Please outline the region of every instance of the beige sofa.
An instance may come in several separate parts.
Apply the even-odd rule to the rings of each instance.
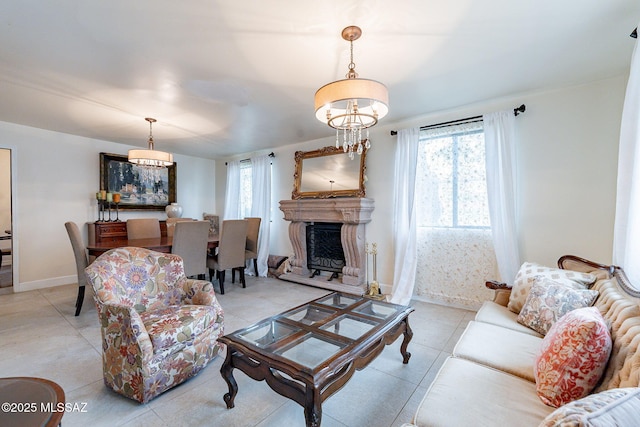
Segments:
[[[494,301],[485,302],[473,321],[469,323],[450,356],[445,362],[428,390],[413,419],[414,426],[538,426],[556,409],[544,404],[537,395],[533,366],[535,357],[543,339],[541,335],[517,322],[517,315],[507,308],[510,290],[507,285],[491,282],[486,285],[496,291]],[[603,396],[603,402],[611,392],[599,393],[607,390],[640,386],[640,293],[632,289],[622,270],[618,267],[602,265],[573,256],[563,256],[558,262],[559,268],[595,274],[598,280],[590,287],[600,292],[595,305],[611,325],[612,351],[601,382],[588,398],[593,400]],[[615,407],[609,411],[608,407],[601,410],[609,418],[588,422],[581,421],[562,425],[640,425],[640,395],[633,390],[625,390],[634,394],[634,402],[627,402],[618,415]],[[625,411],[633,416],[634,422],[630,424]],[[634,408],[629,413],[629,403]]]

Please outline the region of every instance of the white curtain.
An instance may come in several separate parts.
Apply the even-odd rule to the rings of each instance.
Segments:
[[[513,282],[521,263],[517,235],[516,210],[516,161],[515,150],[516,146],[515,137],[515,116],[512,110],[487,114],[483,116],[485,138],[487,186],[490,219],[494,248],[499,271],[502,280],[509,283]]]
[[[257,257],[258,276],[266,277],[268,268],[267,263],[269,252],[269,238],[270,222],[271,200],[271,158],[267,155],[258,157],[251,158],[252,168],[252,196],[251,217],[261,217],[261,222],[258,240],[258,259]],[[246,266],[249,272],[253,269],[249,261]]]
[[[412,296],[415,283],[417,261],[415,199],[416,168],[419,142],[419,128],[411,128],[398,131],[395,156],[394,184],[395,182],[393,214],[394,248],[394,276],[391,302],[398,304],[408,305]]]
[[[240,174],[240,161],[231,161],[227,163],[227,177],[225,197],[225,206],[223,219],[227,220],[236,219],[240,219],[242,216],[240,209],[241,205],[240,200],[240,189],[241,185]]]
[[[614,264],[622,266],[631,282],[637,285],[640,283],[640,233],[640,94],[640,55],[637,42],[632,58],[624,104],[620,132],[617,187],[616,212],[614,230],[613,257]]]

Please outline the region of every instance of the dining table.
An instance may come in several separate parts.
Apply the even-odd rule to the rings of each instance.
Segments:
[[[86,246],[89,256],[96,257],[114,248],[131,246],[134,247],[139,247],[165,253],[171,253],[173,240],[173,236],[162,235],[161,237],[140,239],[127,239],[127,238],[103,241],[99,242],[91,242]],[[217,248],[219,241],[219,235],[210,235],[208,241],[208,249]]]

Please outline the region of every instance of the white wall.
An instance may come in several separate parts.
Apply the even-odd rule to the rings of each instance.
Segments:
[[[15,149],[16,156],[15,173],[16,177],[14,216],[14,241],[17,251],[18,281],[14,286],[15,292],[76,282],[75,263],[71,247],[64,226],[65,221],[74,221],[81,227],[86,242],[87,236],[85,223],[97,220],[95,194],[99,189],[99,152],[105,152],[125,155],[130,147],[125,145],[75,136],[7,123],[0,121],[0,147],[10,146]],[[184,207],[183,216],[200,218],[203,212],[215,211],[215,161],[174,154],[177,165],[177,201]],[[166,219],[165,212],[127,211],[120,214],[122,221],[132,217],[151,216]]]
[[[612,262],[613,230],[615,210],[619,133],[627,76],[538,95],[525,100],[529,109],[519,122],[519,133],[522,146],[519,152],[520,236],[523,259],[553,265],[561,254],[573,254],[607,264]]]
[[[611,263],[613,221],[614,217],[619,128],[627,76],[621,76],[602,81],[550,91],[524,94],[419,117],[400,123],[385,123],[384,119],[371,132],[372,147],[367,157],[367,196],[376,200],[372,222],[367,227],[367,241],[378,243],[378,278],[381,284],[390,285],[393,280],[393,252],[392,219],[394,154],[396,137],[390,135],[389,130],[424,125],[502,110],[511,110],[524,102],[528,110],[516,119],[519,142],[518,153],[518,209],[519,235],[522,261],[533,261],[553,266],[560,256],[569,253],[605,263]],[[273,164],[273,216],[270,247],[270,254],[291,255],[292,251],[288,236],[288,225],[278,207],[279,200],[291,198],[295,150],[307,151],[334,144],[334,135],[327,127],[327,138],[272,149],[276,155]],[[224,161],[218,161],[216,178],[217,204],[222,214],[226,178]],[[402,100],[391,100],[391,107]]]
[[[392,207],[393,195],[393,163],[396,137],[390,136],[389,130],[433,123],[512,108],[525,103],[528,110],[516,120],[519,139],[518,161],[519,215],[521,251],[522,259],[553,265],[560,255],[571,253],[605,263],[611,262],[619,126],[626,83],[626,75],[593,83],[551,91],[525,94],[410,119],[401,123],[381,123],[371,131],[372,147],[367,159],[367,196],[376,200],[372,223],[367,228],[367,240],[378,244],[378,279],[384,286],[392,283],[393,271]],[[16,150],[16,203],[14,207],[18,274],[17,291],[75,282],[75,270],[72,252],[63,224],[70,220],[82,224],[96,220],[97,212],[94,196],[99,186],[99,152],[126,154],[128,146],[0,122],[0,147],[10,147]],[[175,155],[178,166],[178,202],[184,206],[184,217],[200,217],[203,211],[223,214],[226,171],[224,160],[215,161]],[[295,151],[311,150],[334,144],[333,133],[327,127],[327,138],[274,148],[273,171],[273,207],[270,253],[288,255],[292,252],[288,236],[288,226],[278,208],[278,201],[291,198]],[[136,216],[154,216],[166,218],[163,212],[125,212],[120,219]]]

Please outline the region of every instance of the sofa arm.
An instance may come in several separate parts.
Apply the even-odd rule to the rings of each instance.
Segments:
[[[104,360],[110,360],[117,363],[140,366],[150,362],[153,356],[153,347],[149,336],[139,314],[134,308],[122,305],[112,304],[102,304],[100,318],[103,337],[103,350],[105,353],[109,352],[109,356]],[[117,359],[122,359],[118,363]]]
[[[512,287],[506,283],[494,281],[487,281],[485,284],[487,288],[495,291],[494,294],[493,302],[503,306],[507,306],[509,299]]]
[[[211,306],[217,304],[214,288],[211,282],[204,280],[191,279],[185,278],[179,285],[183,292],[182,300],[182,304],[197,305],[206,305]]]

